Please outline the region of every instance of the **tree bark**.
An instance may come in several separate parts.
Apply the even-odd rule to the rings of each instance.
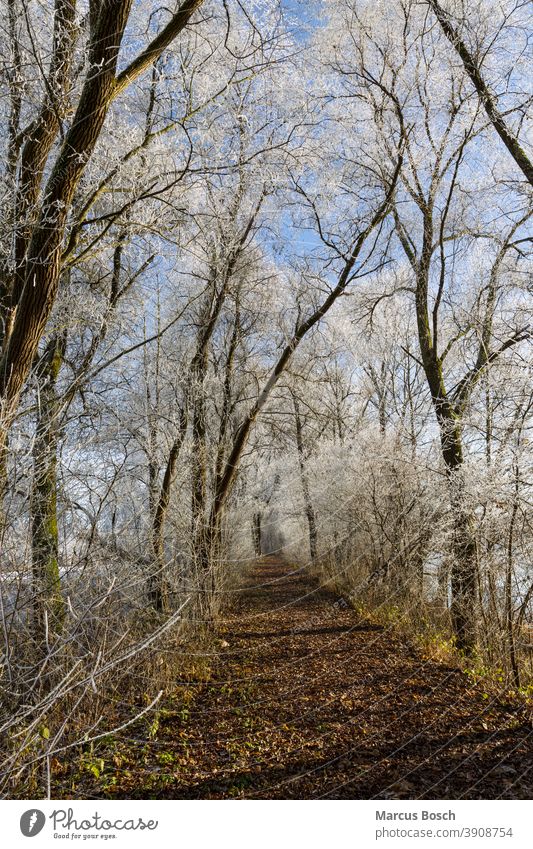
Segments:
[[[261,557],[262,553],[262,540],[261,536],[262,532],[261,526],[262,522],[262,513],[258,510],[254,512],[252,520],[252,535],[255,557]]]
[[[297,398],[293,394],[293,403],[295,418],[296,441],[299,463],[301,486],[304,499],[304,506],[308,527],[308,534],[311,564],[313,565],[317,562],[318,544],[318,538],[315,512],[311,498],[309,483],[305,459],[301,419],[299,406]]]
[[[213,275],[212,289],[208,296],[205,312],[198,333],[196,350],[190,367],[189,402],[192,412],[191,418],[192,458],[191,483],[191,512],[193,551],[199,578],[206,594],[210,592],[207,587],[209,583],[208,577],[211,561],[211,551],[214,540],[209,538],[207,531],[207,441],[205,383],[209,362],[209,344],[226,297],[228,279],[226,275],[217,294],[215,290],[216,277]]]
[[[21,151],[18,186],[16,191],[14,241],[14,275],[6,302],[2,305],[4,318],[2,346],[9,340],[17,307],[24,287],[26,262],[28,246],[36,216],[38,195],[47,160],[60,128],[60,123],[68,108],[68,96],[71,61],[76,41],[76,29],[75,24],[76,0],[55,0],[52,59],[45,87],[45,96],[38,116],[27,132]]]
[[[152,604],[157,611],[164,612],[168,606],[167,583],[165,579],[164,536],[164,527],[170,501],[171,491],[176,469],[177,462],[187,429],[187,412],[185,406],[180,412],[180,418],[178,431],[170,450],[158,499],[154,514],[152,530],[152,539],[155,562],[155,571],[150,580],[149,587],[149,593]]]
[[[47,630],[58,633],[62,630],[65,612],[65,605],[61,590],[58,554],[57,477],[57,462],[59,415],[59,401],[56,391],[56,384],[64,353],[65,336],[54,335],[50,341],[40,363],[40,388],[37,423],[33,452],[34,471],[31,504],[32,550],[32,566],[34,601],[34,636],[39,647],[44,648]]]
[[[518,688],[520,687],[520,673],[517,656],[514,625],[513,600],[512,588],[513,570],[513,554],[514,532],[519,503],[519,481],[520,479],[518,463],[516,461],[514,469],[514,475],[515,479],[514,484],[513,503],[509,528],[507,547],[507,556],[505,586],[505,615],[509,661],[514,685]]]

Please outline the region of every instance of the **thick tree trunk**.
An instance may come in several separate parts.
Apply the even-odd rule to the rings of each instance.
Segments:
[[[39,404],[33,453],[34,472],[31,505],[32,547],[32,567],[34,598],[34,635],[39,646],[44,646],[47,632],[60,632],[63,626],[65,605],[61,590],[58,555],[57,477],[58,419],[59,412],[56,385],[64,350],[64,339],[54,336],[48,345],[41,364]]]
[[[15,197],[14,258],[14,273],[9,292],[2,306],[4,319],[2,346],[9,340],[17,307],[25,282],[25,263],[32,227],[35,223],[40,185],[48,157],[60,128],[60,122],[68,107],[68,96],[71,60],[76,44],[76,0],[55,0],[54,29],[51,63],[43,102],[39,114],[26,138],[21,150],[18,186]],[[16,160],[12,163],[16,171]],[[13,150],[13,157],[17,155]]]
[[[62,148],[48,179],[40,212],[31,237],[25,236],[25,259],[19,293],[7,329],[12,329],[8,335],[0,367],[0,395],[4,402],[4,414],[8,422],[12,419],[17,406],[19,394],[26,379],[56,297],[61,269],[62,243],[69,211],[75,191],[96,144],[115,92],[115,69],[123,33],[131,9],[131,0],[102,5],[88,51],[88,60],[98,72],[91,72],[85,80],[72,124],[65,136]],[[47,149],[44,141],[41,149]]]
[[[450,611],[457,648],[468,653],[473,651],[476,641],[477,597],[477,576],[478,572],[477,547],[473,517],[466,507],[462,438],[460,424],[457,416],[447,401],[442,403],[435,401],[440,430],[442,453],[449,481],[453,531],[452,544],[451,591],[451,606]]]
[[[198,580],[203,598],[202,607],[204,614],[209,618],[215,579],[214,575],[215,551],[220,549],[221,526],[217,519],[212,523],[208,517],[207,500],[208,466],[207,449],[207,410],[205,386],[209,363],[209,345],[227,295],[227,287],[239,253],[230,253],[224,272],[220,276],[218,292],[216,288],[217,274],[213,273],[211,283],[198,333],[195,355],[191,363],[188,396],[191,412],[192,461],[191,484],[191,512],[193,551]],[[225,440],[225,422],[219,437],[219,449]],[[216,457],[215,486],[219,472],[218,467],[221,457]],[[230,351],[229,374],[231,374],[233,352]],[[245,244],[241,238],[240,247]],[[229,394],[225,400],[229,403]]]

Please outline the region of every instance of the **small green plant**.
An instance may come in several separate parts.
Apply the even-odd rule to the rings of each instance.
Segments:
[[[160,724],[160,712],[156,711],[152,719],[149,723],[148,728],[148,738],[151,740],[155,739],[159,730]]]
[[[81,760],[81,767],[82,771],[90,773],[97,779],[99,779],[104,771],[105,767],[105,761],[100,757],[95,757],[92,751],[83,753]]]
[[[169,766],[173,765],[176,759],[176,757],[173,753],[165,751],[166,752],[160,752],[156,755],[156,759],[159,764]]]

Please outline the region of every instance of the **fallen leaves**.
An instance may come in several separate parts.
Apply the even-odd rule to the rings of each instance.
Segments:
[[[123,739],[114,757],[101,756],[106,764],[101,776],[84,774],[76,783],[79,795],[143,798],[147,795],[156,798],[489,798],[531,798],[532,762],[527,740],[532,721],[522,702],[501,699],[451,666],[421,656],[390,629],[377,629],[352,608],[335,605],[331,593],[322,592],[313,578],[301,572],[292,576],[288,565],[272,558],[260,561],[249,577],[249,586],[221,628],[215,645],[224,651],[210,653],[210,665],[200,658],[188,672],[187,685],[168,695],[168,705],[161,705],[152,739]],[[55,798],[71,797],[72,777],[65,778],[56,766]]]

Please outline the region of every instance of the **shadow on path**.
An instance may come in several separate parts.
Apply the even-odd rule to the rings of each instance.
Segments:
[[[156,741],[146,743],[144,764],[131,786],[117,794],[125,798],[450,798],[532,798],[531,720],[523,706],[507,704],[497,697],[483,692],[483,685],[472,684],[458,669],[423,659],[407,642],[389,630],[361,622],[356,612],[340,604],[334,594],[321,590],[314,578],[271,556],[256,563],[230,614],[219,626],[220,650],[211,679],[192,703],[186,717],[171,714],[161,721]]]

